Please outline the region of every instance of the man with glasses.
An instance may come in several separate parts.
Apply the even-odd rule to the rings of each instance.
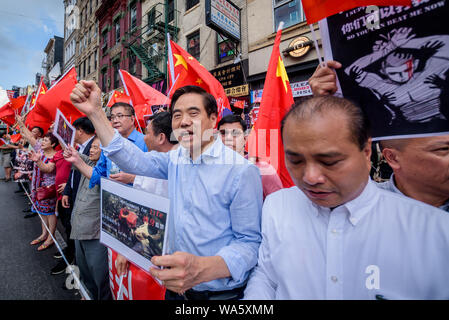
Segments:
[[[135,120],[136,120],[134,108],[129,104],[122,102],[118,102],[111,106],[110,111],[110,115],[108,118],[113,128],[117,130],[120,135],[130,141],[143,151],[147,152],[148,150],[144,140],[144,135],[136,130],[135,125]],[[108,177],[116,181],[128,184],[134,180],[135,175],[131,175],[120,171],[116,165],[105,156],[103,152],[102,153],[100,159],[94,168],[92,174],[89,187],[91,188],[100,183],[101,177]]]
[[[218,123],[217,128],[221,136],[223,144],[232,149],[243,157],[248,158],[245,154],[245,147],[248,135],[246,122],[240,117],[234,114],[223,117]],[[250,159],[259,169],[261,174],[263,190],[263,200],[270,194],[283,188],[282,183],[274,168],[270,164],[259,159]]]

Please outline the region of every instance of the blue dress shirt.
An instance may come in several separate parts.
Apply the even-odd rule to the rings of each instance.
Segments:
[[[96,185],[100,185],[101,177],[109,177],[110,170],[112,165],[111,160],[106,157],[102,151],[99,161],[93,169],[93,170],[89,185],[89,189],[95,187]],[[129,135],[127,139],[134,144],[140,149],[145,152],[149,151],[148,150],[146,144],[144,140],[144,135],[136,130],[132,130],[134,131]]]
[[[214,291],[227,290],[242,286],[246,281],[251,270],[257,263],[258,250],[261,240],[260,226],[263,190],[258,168],[226,146],[218,139],[204,152],[196,160],[192,160],[188,151],[182,147],[167,153],[161,153],[154,151],[144,153],[116,132],[114,138],[108,146],[102,148],[106,156],[116,163],[123,171],[133,174],[168,180],[170,204],[170,212],[167,225],[168,238],[167,243],[168,248],[167,252],[171,254],[177,251],[187,252],[199,256],[222,256],[232,277],[218,279],[197,285],[193,289],[201,291],[207,290]]]

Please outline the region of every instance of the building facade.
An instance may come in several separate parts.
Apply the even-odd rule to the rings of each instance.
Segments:
[[[247,0],[248,14],[248,32],[251,36],[248,43],[248,49],[249,71],[248,82],[250,86],[251,102],[256,102],[260,101],[266,74],[277,30],[280,22],[284,22],[280,47],[280,51],[283,55],[283,59],[295,99],[311,94],[310,88],[308,88],[307,79],[312,75],[318,64],[316,51],[312,45],[306,46],[305,48],[291,51],[287,53],[291,47],[302,42],[313,40],[309,25],[305,22],[305,17],[300,0],[283,0],[279,1],[271,0]],[[312,28],[314,28],[318,43],[321,43],[320,36],[317,23]],[[264,24],[259,22],[264,20]]]
[[[61,74],[63,65],[63,56],[64,38],[57,36],[55,36],[49,40],[44,50],[46,55],[43,62],[42,66],[44,70],[45,74],[45,81],[47,85],[51,86]]]
[[[76,57],[78,52],[77,47],[77,40],[79,29],[79,8],[77,5],[78,0],[64,0],[64,6],[65,10],[64,19],[64,58],[63,73],[65,73],[75,66]]]
[[[86,80],[92,80],[98,82],[99,80],[99,47],[98,22],[95,14],[97,10],[101,5],[101,1],[97,0],[78,0],[77,3],[79,14],[79,29],[77,35],[77,43],[78,53],[75,58],[75,65],[79,79]]]
[[[140,0],[103,0],[96,12],[96,17],[98,21],[99,49],[99,84],[102,91],[106,93],[122,87],[119,72],[120,68],[126,70],[140,78],[142,77],[142,70],[141,63],[132,51],[128,49],[129,43],[138,38],[141,27],[142,8]]]

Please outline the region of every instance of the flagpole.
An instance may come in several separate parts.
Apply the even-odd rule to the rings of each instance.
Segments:
[[[174,85],[175,80],[178,80],[176,79],[175,78],[174,65],[173,58],[173,54],[172,54],[170,34],[168,32],[167,34],[168,52],[168,60],[170,73],[170,77],[172,84],[170,89],[169,92],[171,92],[171,90]],[[169,96],[169,95],[170,94],[166,95]]]
[[[327,65],[321,55],[318,45],[317,37],[316,36],[315,31],[312,24],[309,24],[309,25],[315,48],[319,62],[320,66],[322,67],[326,67]]]
[[[130,95],[127,87],[123,77],[122,72],[123,70],[120,69],[119,72],[120,77],[124,87],[126,93],[130,98],[130,102],[133,107],[134,109],[134,107],[131,96]],[[136,115],[135,117],[136,121],[141,133],[143,134],[143,131],[138,119]]]

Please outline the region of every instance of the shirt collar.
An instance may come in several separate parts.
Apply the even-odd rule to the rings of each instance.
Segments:
[[[334,209],[335,210],[340,207],[345,207],[349,213],[348,219],[353,226],[356,226],[359,221],[369,212],[375,204],[377,200],[378,196],[378,189],[370,178],[368,181],[362,192],[359,196],[352,200]],[[320,213],[325,214],[332,214],[330,208],[320,206],[312,202],[312,204],[316,209],[315,213],[317,217]]]
[[[81,148],[82,148],[84,149],[91,140],[94,139],[95,135],[94,135],[91,137],[82,144],[81,143]]]
[[[132,142],[136,142],[137,139],[139,135],[137,130],[135,128],[128,137],[129,138],[126,138]]]
[[[181,146],[179,147],[181,155],[193,163],[197,163],[195,164],[201,163],[202,159],[209,158],[218,158],[221,154],[223,146],[224,146],[220,138],[215,138],[215,140],[211,146],[205,151],[194,161],[191,158],[190,153],[185,147]]]

